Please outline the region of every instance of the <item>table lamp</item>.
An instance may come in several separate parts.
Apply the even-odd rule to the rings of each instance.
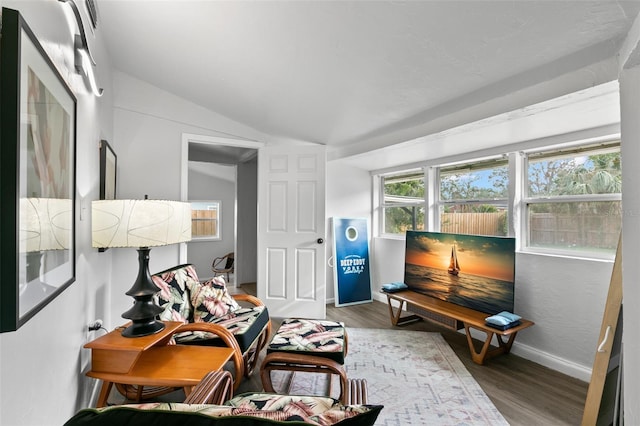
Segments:
[[[139,270],[137,279],[126,294],[134,298],[134,306],[122,314],[123,318],[130,319],[133,323],[122,332],[123,337],[139,337],[156,333],[164,329],[164,324],[155,318],[164,310],[154,303],[153,297],[159,290],[153,282],[148,267],[150,247],[174,244],[189,241],[191,237],[191,210],[190,203],[164,200],[100,200],[92,202],[92,247],[99,248],[134,247],[138,249]]]

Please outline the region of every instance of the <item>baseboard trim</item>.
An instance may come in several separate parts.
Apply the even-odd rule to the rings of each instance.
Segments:
[[[385,294],[380,292],[376,293],[373,293],[373,299],[381,302],[386,304],[387,303],[387,299]]]
[[[556,356],[547,352],[539,350],[530,346],[524,344],[520,344],[516,341],[513,346],[511,352],[516,355],[572,377],[588,383],[591,379],[592,369],[584,366]]]
[[[89,400],[90,402],[90,407],[95,407],[97,404],[98,399],[101,386],[101,381],[96,379],[91,379],[90,384],[90,390],[91,388]]]

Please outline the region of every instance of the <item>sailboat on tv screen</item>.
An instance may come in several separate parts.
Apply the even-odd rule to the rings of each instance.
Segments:
[[[458,275],[460,270],[460,266],[457,258],[457,254],[455,244],[452,247],[450,263],[448,269],[448,273],[452,275]]]

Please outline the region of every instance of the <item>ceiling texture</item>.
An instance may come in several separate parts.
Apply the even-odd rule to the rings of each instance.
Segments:
[[[352,157],[364,161],[360,155],[370,150],[383,150],[464,124],[464,118],[448,121],[443,119],[487,102],[599,63],[617,54],[640,9],[640,1],[536,1],[532,0],[488,1],[198,1],[98,0],[99,26],[115,68],[277,139],[303,141],[327,145],[331,158]],[[372,161],[369,168],[390,166],[389,154],[383,162]],[[472,117],[483,119],[495,114],[489,109]]]

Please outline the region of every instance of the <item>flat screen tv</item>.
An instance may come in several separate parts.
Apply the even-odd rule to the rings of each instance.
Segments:
[[[407,231],[406,236],[405,268],[404,281],[411,290],[436,298],[490,314],[495,314],[502,311],[513,312],[514,306],[515,252],[515,238],[483,236],[417,231]]]

